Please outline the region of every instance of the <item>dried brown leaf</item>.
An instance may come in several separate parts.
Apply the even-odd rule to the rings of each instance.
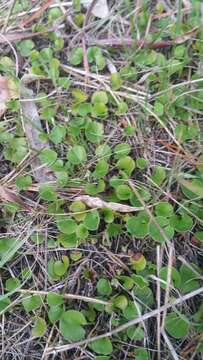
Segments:
[[[98,197],[92,197],[88,195],[82,195],[75,198],[73,199],[75,200],[79,200],[85,203],[88,207],[93,208],[103,209],[106,208],[110,209],[113,211],[117,212],[126,213],[134,212],[144,209],[140,207],[134,207],[123,204],[112,202],[108,202],[104,201]]]
[[[4,201],[9,202],[16,203],[22,207],[23,208],[27,210],[31,211],[31,209],[20,196],[17,195],[13,192],[5,187],[0,185],[0,198]]]

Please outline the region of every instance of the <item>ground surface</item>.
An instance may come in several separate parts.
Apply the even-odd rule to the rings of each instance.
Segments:
[[[203,157],[202,153],[203,85],[203,10],[201,1],[130,1],[76,1],[71,2],[57,1],[0,0],[0,190],[0,310],[1,320],[0,327],[1,359],[94,359],[99,360],[202,359],[203,341],[203,306],[202,302],[203,256]]]

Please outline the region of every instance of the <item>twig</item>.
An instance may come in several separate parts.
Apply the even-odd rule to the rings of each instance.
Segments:
[[[82,27],[86,27],[88,25],[92,10],[93,10],[95,6],[98,1],[99,0],[92,0],[92,1],[89,7],[88,7],[84,22],[84,26]]]
[[[44,35],[44,34],[53,31],[51,29],[41,32],[35,32],[37,33],[31,32],[23,32],[7,33],[1,34],[0,40],[0,44],[1,44],[5,43],[9,41],[10,42],[15,42],[21,40],[29,39],[34,37],[38,37]]]
[[[131,38],[125,38],[99,39],[95,40],[90,38],[87,40],[89,46],[96,45],[98,46],[113,47],[117,48],[127,46],[138,46],[139,48],[148,47],[155,49],[165,48],[176,45],[181,44],[191,39],[192,36],[197,32],[198,28],[199,27],[196,27],[191,30],[173,40],[167,40],[151,41],[143,39],[137,40],[135,40]]]
[[[145,321],[153,317],[156,317],[158,313],[160,313],[172,307],[182,304],[183,302],[203,293],[203,287],[200,288],[173,301],[160,307],[160,309],[156,309],[149,312],[139,317],[119,326],[113,330],[94,337],[71,344],[61,345],[63,346],[49,347],[47,350],[47,354],[56,354],[65,351],[80,347],[81,346],[86,345],[96,340],[101,339],[106,337],[110,337],[123,331],[134,325],[138,324],[143,321]]]
[[[161,325],[160,327],[161,322],[161,318],[160,313],[158,313],[157,318],[157,353],[158,360],[161,360]],[[160,271],[162,262],[161,250],[160,246],[157,246],[156,250],[157,254],[157,276],[159,279],[160,275]],[[160,309],[161,299],[161,290],[160,283],[158,280],[156,283],[157,289],[156,293],[157,297],[157,309]]]
[[[174,360],[179,360],[179,358],[172,344],[164,330],[162,330],[162,335],[169,349]]]
[[[25,20],[24,20],[20,23],[20,27],[24,27],[28,25],[31,22],[39,17],[40,17],[40,16],[53,2],[53,0],[49,0],[44,4],[32,15],[25,18]]]
[[[44,148],[49,148],[49,142],[42,142],[40,139],[40,133],[42,132],[42,128],[37,108],[34,102],[30,101],[21,101],[26,99],[21,99],[20,103],[21,105],[21,116],[23,128],[25,132],[29,148],[38,152]],[[54,180],[54,176],[53,173],[50,173],[50,169],[46,166],[43,166],[40,171],[36,169],[38,169],[41,164],[37,156],[32,163],[33,170],[33,174],[36,180],[41,183],[48,182]],[[25,88],[23,80],[22,80],[20,89],[20,93],[22,97],[27,96],[33,97],[33,91],[29,89]]]
[[[173,247],[171,243],[169,246],[168,267],[167,270],[167,272],[166,289],[165,294],[165,298],[164,303],[167,304],[168,302],[169,297],[170,293],[170,288],[172,272],[173,254]],[[164,329],[165,319],[167,311],[167,308],[163,313],[162,321],[162,325],[161,326],[162,330]]]
[[[70,294],[64,293],[66,294],[60,294],[64,299],[73,300],[78,300],[91,303],[105,305],[109,305],[112,303],[107,301],[106,301],[89,297],[75,294]],[[25,289],[17,289],[16,291],[22,294],[36,295],[47,296],[49,293],[49,291],[41,291]]]
[[[107,202],[103,200],[98,197],[92,197],[88,195],[80,195],[82,196],[78,196],[73,200],[79,200],[85,203],[88,207],[93,208],[103,209],[106,208],[110,209],[116,212],[126,213],[139,211],[144,209],[144,207],[134,207],[123,204],[111,202]]]

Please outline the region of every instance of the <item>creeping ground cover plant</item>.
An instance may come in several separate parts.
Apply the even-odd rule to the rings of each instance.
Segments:
[[[89,359],[102,360],[201,359],[203,348],[203,308],[202,304],[203,284],[203,158],[202,150],[203,130],[202,125],[203,95],[202,60],[203,52],[202,5],[200,0],[180,1],[105,1],[74,0],[70,2],[40,1],[31,3],[27,0],[0,3],[0,203],[0,271],[1,359],[25,359],[28,355],[33,359]]]

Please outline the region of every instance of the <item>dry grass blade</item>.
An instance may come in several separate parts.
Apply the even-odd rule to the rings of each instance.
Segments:
[[[9,33],[1,34],[4,36],[0,37],[0,44],[4,44],[8,42],[14,42],[18,41],[32,38],[41,36],[45,34],[45,33],[51,31],[49,30],[42,32],[31,33],[33,32],[21,32]]]
[[[195,35],[198,30],[198,27],[196,27],[191,30],[173,40],[169,40],[149,41],[144,39],[136,40],[133,39],[128,37],[121,38],[114,38],[100,39],[96,40],[89,38],[87,41],[89,46],[95,45],[113,47],[117,48],[118,47],[132,46],[135,45],[141,48],[145,47],[149,47],[153,49],[157,49],[166,48],[174,45],[181,44],[182,44],[189,40]]]
[[[91,303],[105,305],[110,305],[111,303],[106,301],[89,297],[81,295],[74,294],[70,294],[66,293],[65,294],[61,294],[61,295],[64,299],[71,300],[78,300]],[[49,292],[47,291],[38,291],[26,289],[19,289],[18,292],[22,294],[33,295],[45,295],[45,296],[49,294]]]
[[[40,17],[41,13],[42,15],[44,11],[49,8],[49,7],[53,2],[53,0],[49,0],[43,4],[33,15],[29,16],[20,23],[20,26],[23,27],[27,26],[28,24],[39,17]]]
[[[31,101],[22,101],[21,104],[21,109],[22,119],[23,125],[27,140],[30,149],[38,152],[44,148],[49,148],[48,142],[42,142],[40,139],[40,133],[42,132],[42,128],[37,108],[35,103]],[[54,176],[50,172],[50,170],[45,166],[40,168],[40,171],[37,169],[42,165],[37,157],[32,161],[33,175],[37,182],[41,183],[48,182],[54,180]],[[33,91],[25,88],[23,84],[21,86],[21,96],[25,98],[27,96],[33,98]]]

